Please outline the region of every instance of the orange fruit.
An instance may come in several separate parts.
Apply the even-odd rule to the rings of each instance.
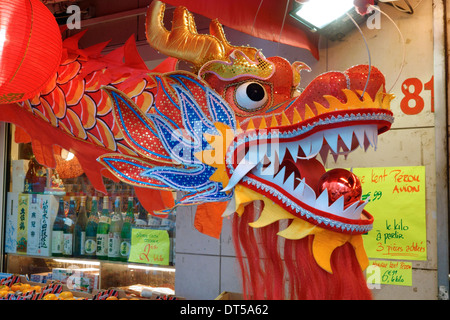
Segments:
[[[69,291],[64,291],[59,294],[59,298],[62,299],[73,298],[73,293]]]
[[[16,291],[21,290],[22,288],[22,283],[16,283],[12,285],[10,289],[15,292]]]
[[[59,298],[54,294],[51,293],[46,295],[43,298],[43,300],[56,300]]]
[[[106,298],[106,300],[120,300],[115,296],[108,296],[110,297]]]
[[[6,297],[8,293],[8,290],[0,290],[0,298]]]
[[[0,285],[0,291],[4,290],[8,291],[10,289],[9,286],[5,285]]]
[[[21,288],[23,292],[24,288],[25,289],[31,288],[31,285],[28,283],[23,283]]]
[[[31,288],[37,292],[35,293],[40,293],[41,291],[41,286],[37,285],[36,285]]]
[[[128,298],[121,298],[118,300],[128,300]]]

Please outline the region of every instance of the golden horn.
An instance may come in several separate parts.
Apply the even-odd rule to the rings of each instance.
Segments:
[[[168,31],[163,25],[163,21],[165,9],[165,4],[159,1],[153,1],[150,5],[147,11],[146,22],[146,35],[148,43],[154,48],[160,52],[169,56],[190,62],[198,68],[208,61],[217,59],[222,60],[225,56],[225,50],[223,44],[214,36],[202,34],[198,34],[193,17],[185,7],[177,7],[174,12],[173,19],[172,30]]]

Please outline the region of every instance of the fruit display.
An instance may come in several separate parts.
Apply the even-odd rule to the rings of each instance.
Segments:
[[[13,275],[0,281],[0,300],[119,300],[128,299],[123,292],[121,293],[119,298],[119,292],[115,290],[98,291],[95,295],[69,290],[66,286],[56,282],[44,284],[30,283],[25,277]]]
[[[0,300],[177,300],[176,296],[167,294],[159,295],[155,295],[151,297],[146,297],[137,292],[132,292],[119,288],[104,290],[95,290],[92,294],[84,292],[70,290],[67,286],[57,281],[49,281],[45,284],[30,281],[24,276],[12,275],[6,278],[0,279]]]

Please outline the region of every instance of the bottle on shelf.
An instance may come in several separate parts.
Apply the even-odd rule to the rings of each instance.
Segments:
[[[138,216],[135,221],[135,226],[138,227],[147,227],[148,223],[148,214],[141,204],[139,204],[138,207]]]
[[[120,247],[121,245],[121,232],[123,224],[123,219],[120,204],[120,196],[116,196],[114,204],[114,212],[111,218],[111,222],[109,230],[108,243],[108,260],[117,261],[121,261]]]
[[[63,256],[70,257],[73,255],[73,239],[74,229],[76,218],[76,212],[75,208],[76,204],[74,196],[71,196],[69,202],[69,210],[67,215],[64,221],[63,236],[64,240],[63,241]]]
[[[97,241],[96,237],[97,233],[98,223],[99,219],[98,214],[98,201],[96,196],[93,196],[91,206],[91,210],[88,219],[86,227],[86,234],[85,232],[86,239],[84,249],[85,247],[85,253],[86,257],[92,258],[96,258]]]
[[[65,218],[64,203],[64,199],[61,197],[59,200],[59,205],[56,218],[53,225],[52,232],[52,256],[60,257],[63,256],[64,232],[64,222]]]
[[[134,223],[133,201],[133,197],[128,197],[128,201],[126,215],[124,219],[122,228],[121,233],[121,239],[122,239],[120,247],[120,253],[121,261],[128,261],[131,245],[131,239],[132,227]]]
[[[108,196],[103,196],[103,206],[99,220],[97,231],[97,250],[96,255],[98,259],[104,260],[108,260],[108,240],[110,224],[111,222],[109,208],[109,200]]]
[[[87,219],[86,204],[86,197],[82,195],[78,215],[74,229],[74,248],[73,257],[85,257],[85,251],[86,231],[87,223],[88,217]]]

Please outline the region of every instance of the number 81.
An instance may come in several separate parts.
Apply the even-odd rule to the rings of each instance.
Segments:
[[[421,81],[417,78],[409,78],[404,81],[401,86],[401,89],[404,96],[400,103],[401,110],[406,114],[410,115],[414,115],[419,113],[423,110],[424,106],[424,101],[420,94],[423,89],[431,91],[431,112],[434,112],[434,77],[432,76],[430,80],[423,85]],[[409,106],[409,100],[415,100],[415,105],[412,107]],[[411,86],[413,89],[412,93],[410,90]]]

